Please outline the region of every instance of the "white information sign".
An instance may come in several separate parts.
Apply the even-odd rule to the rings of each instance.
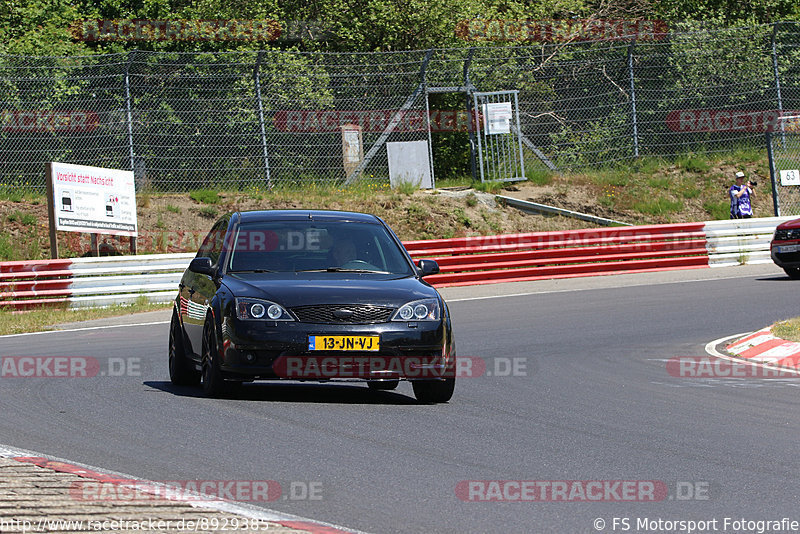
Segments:
[[[800,185],[800,170],[795,169],[793,170],[780,170],[780,177],[781,185],[783,186]]]
[[[127,171],[54,162],[51,164],[52,210],[56,230],[131,236],[138,236],[134,175],[133,171]]]
[[[390,182],[390,186],[394,188],[405,182],[411,183],[423,189],[429,189],[433,187],[433,182],[431,172],[428,145],[428,141],[386,142]]]
[[[485,129],[488,134],[507,134],[511,132],[512,108],[511,102],[503,102],[499,103],[490,103],[484,104],[484,125]]]

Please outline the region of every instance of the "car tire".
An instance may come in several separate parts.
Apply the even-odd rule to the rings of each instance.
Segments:
[[[194,386],[200,383],[201,376],[200,372],[196,371],[188,360],[185,353],[184,338],[181,325],[176,312],[173,310],[170,326],[168,356],[169,373],[172,384],[180,386]]]
[[[794,267],[784,267],[784,270],[788,276],[792,279],[796,280],[800,279],[800,268]]]
[[[232,391],[232,389],[224,380],[219,364],[219,357],[213,323],[209,320],[207,320],[203,330],[202,355],[202,376],[201,380],[204,393],[210,397],[220,397]]]
[[[369,381],[367,382],[369,389],[375,391],[382,391],[393,390],[397,388],[399,384],[399,380],[395,379],[396,380],[391,380]]]
[[[455,385],[455,378],[451,377],[440,380],[421,380],[413,381],[412,385],[415,396],[418,401],[425,404],[442,403],[449,401],[452,397]]]

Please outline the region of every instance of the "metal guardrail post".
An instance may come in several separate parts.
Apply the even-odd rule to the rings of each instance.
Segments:
[[[256,92],[260,131],[264,163],[266,186],[268,189],[272,189],[266,133],[265,128],[263,104],[260,83],[260,66],[264,51],[259,51],[253,73],[254,81]]]

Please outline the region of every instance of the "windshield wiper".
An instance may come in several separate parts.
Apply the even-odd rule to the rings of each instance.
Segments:
[[[353,269],[337,267],[329,267],[325,269],[310,269],[294,271],[297,273],[306,272],[336,272],[359,273],[387,274],[391,274],[386,271],[373,270],[367,269]]]
[[[240,270],[226,271],[229,273],[268,273],[277,272],[277,271],[265,269],[252,269],[248,270]]]

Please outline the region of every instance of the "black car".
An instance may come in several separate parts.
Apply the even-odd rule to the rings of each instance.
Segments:
[[[422,278],[440,271],[434,260],[420,260],[416,266],[396,235],[380,218],[367,214],[330,211],[287,210],[239,212],[226,215],[216,222],[181,279],[170,326],[169,365],[171,381],[177,385],[200,384],[210,397],[229,393],[244,381],[279,379],[323,381],[342,379],[365,381],[372,390],[396,389],[399,380],[411,380],[416,399],[425,403],[446,402],[452,397],[455,384],[455,347],[448,308],[440,294]]]

